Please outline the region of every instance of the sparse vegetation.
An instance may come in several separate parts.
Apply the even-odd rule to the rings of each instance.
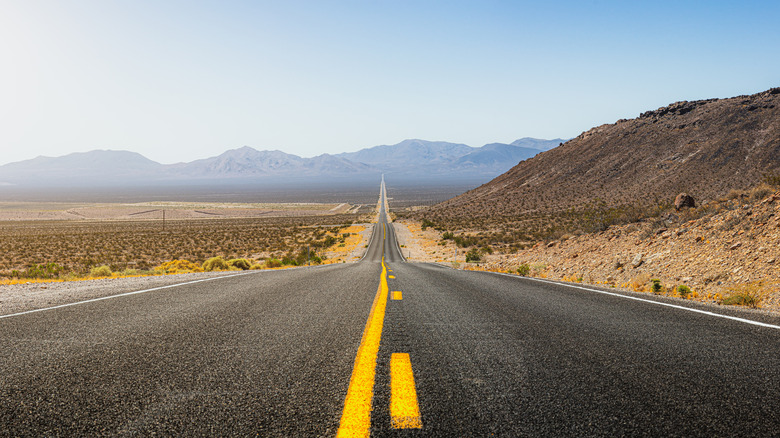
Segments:
[[[651,292],[655,294],[659,294],[663,292],[663,287],[660,279],[651,279]]]
[[[202,267],[204,271],[227,270],[229,267],[228,262],[220,256],[210,258],[203,263]]]
[[[90,270],[90,276],[95,278],[108,277],[112,276],[113,272],[109,266],[103,265],[104,266],[95,267]]]
[[[681,298],[687,299],[692,292],[690,288],[688,286],[684,285],[678,285],[676,289],[677,292]]]
[[[242,270],[248,270],[250,269],[252,265],[250,261],[244,258],[240,258],[236,259],[231,259],[227,261],[227,265],[231,268],[234,268]]]
[[[531,273],[531,268],[529,264],[525,263],[526,264],[521,264],[517,269],[517,273],[522,276],[527,276]]]
[[[764,291],[761,283],[749,283],[733,287],[728,295],[722,299],[720,303],[724,305],[737,305],[755,308],[759,307],[764,298]]]
[[[481,260],[481,256],[479,252],[476,248],[472,248],[471,250],[466,253],[466,257],[465,259],[467,263],[475,262],[479,262]]]
[[[93,267],[105,265],[114,273],[122,273],[128,270],[138,273],[183,272],[197,270],[169,265],[161,269],[155,269],[168,261],[187,260],[200,267],[211,257],[220,257],[224,260],[237,259],[251,260],[280,258],[291,251],[297,251],[303,246],[326,249],[329,244],[341,243],[352,236],[331,236],[356,219],[356,214],[319,216],[191,220],[170,220],[163,232],[157,222],[148,221],[5,221],[0,224],[0,281],[4,277],[10,280],[55,279],[89,277]],[[311,260],[316,263],[322,260],[314,254]],[[243,262],[238,269],[245,269]]]

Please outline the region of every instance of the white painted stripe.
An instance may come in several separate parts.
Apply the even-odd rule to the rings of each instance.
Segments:
[[[521,277],[509,274],[496,272],[484,271],[479,271],[519,279],[524,279],[578,289],[601,294],[653,304],[677,309],[735,321],[767,328],[780,329],[779,325],[770,324],[752,320],[693,308],[657,301],[611,292],[564,283],[530,277]]]
[[[62,308],[99,301],[145,293],[159,290],[181,286],[227,278],[256,273],[261,271],[253,271],[251,272],[245,272],[229,275],[197,280],[152,288],[148,289],[124,293],[86,300],[43,308],[5,315],[0,315],[0,319],[7,318],[40,312]]]

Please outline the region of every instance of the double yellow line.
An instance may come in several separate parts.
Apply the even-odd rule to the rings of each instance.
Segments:
[[[389,290],[387,282],[387,270],[383,256],[380,282],[358,350],[344,406],[337,437],[368,437],[370,433],[373,392],[376,370],[376,365]],[[393,428],[421,428],[422,424],[416,394],[410,359],[408,354],[396,353],[391,356],[390,368],[391,374],[391,420]]]

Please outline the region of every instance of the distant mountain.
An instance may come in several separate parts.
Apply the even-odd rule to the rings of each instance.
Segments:
[[[157,174],[163,170],[163,165],[148,159],[137,153],[125,151],[97,150],[83,153],[74,153],[60,157],[46,157],[42,156],[29,160],[7,164],[0,167],[0,183],[9,184],[42,185],[57,181],[68,181],[79,184],[88,184],[101,181],[130,181],[138,178]]]
[[[162,165],[133,152],[100,150],[57,157],[43,157],[0,166],[0,186],[70,186],[87,187],[92,185],[111,186],[124,186],[160,184],[187,184],[200,181],[214,183],[239,183],[248,181],[297,179],[326,177],[333,178],[374,178],[385,172],[408,180],[465,181],[481,183],[507,170],[519,162],[540,153],[538,149],[495,143],[476,148],[462,144],[411,139],[392,145],[384,145],[336,155],[324,154],[311,158],[304,158],[276,150],[260,151],[247,146],[227,151],[215,157],[170,165]],[[522,139],[536,145],[546,145],[545,140]]]
[[[565,139],[556,139],[548,140],[532,138],[528,137],[524,137],[515,141],[511,143],[511,145],[520,147],[540,150],[545,151],[552,149],[569,140]]]
[[[416,169],[422,166],[427,167],[443,166],[473,151],[475,148],[462,144],[414,139],[408,139],[394,145],[384,145],[366,148],[356,152],[336,154],[338,157],[371,165],[386,171],[411,169]]]
[[[558,147],[521,162],[510,170],[484,185],[434,207],[424,213],[428,218],[464,224],[486,221],[503,221],[507,223],[542,213],[599,210],[614,213],[618,211],[650,211],[660,205],[671,203],[679,192],[687,192],[699,202],[716,199],[734,189],[743,190],[762,182],[766,175],[780,175],[780,88],[775,88],[755,95],[677,103],[641,114],[638,118],[595,127]]]
[[[454,165],[457,167],[466,169],[475,168],[483,168],[505,172],[518,163],[534,156],[541,152],[539,149],[528,148],[499,143],[492,143],[477,149],[455,160]]]
[[[526,138],[515,141],[533,146],[533,147],[493,143],[477,148],[462,144],[414,139],[405,140],[395,145],[383,145],[365,149],[355,152],[338,154],[337,156],[357,162],[368,164],[385,172],[396,176],[438,178],[469,178],[491,177],[504,172],[521,161],[534,156],[546,148],[551,148],[559,144],[560,140],[545,140]]]

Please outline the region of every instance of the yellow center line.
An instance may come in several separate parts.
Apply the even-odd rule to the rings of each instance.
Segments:
[[[382,261],[382,273],[377,293],[375,297],[356,357],[341,419],[337,437],[368,437],[370,433],[370,420],[377,359],[388,295],[388,287],[386,278],[387,272],[383,256]]]
[[[422,428],[422,423],[418,403],[412,368],[409,354],[405,353],[392,353],[390,363],[391,385],[391,393],[390,410],[392,427],[396,429],[418,428]]]
[[[393,291],[392,294],[392,299],[395,300],[402,300],[402,291]]]
[[[395,279],[396,277],[393,275],[389,275],[390,280],[391,279]]]

